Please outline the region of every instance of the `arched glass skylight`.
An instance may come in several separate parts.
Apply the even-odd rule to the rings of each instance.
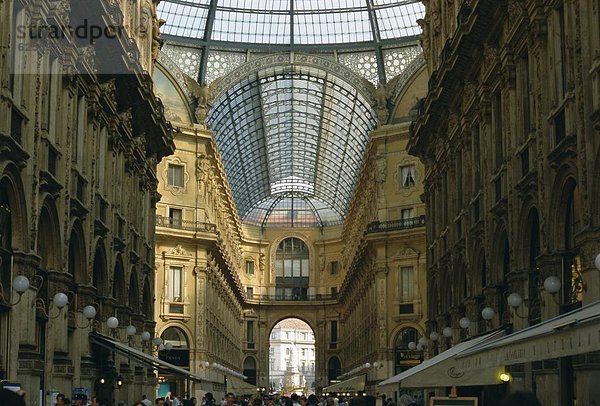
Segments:
[[[209,114],[208,125],[213,129],[239,214],[246,223],[263,226],[327,226],[341,223],[346,213],[365,151],[369,131],[375,127],[374,115],[368,101],[351,85],[331,74],[313,67],[284,66],[277,68],[268,68],[253,74],[232,87],[215,102],[215,106]]]

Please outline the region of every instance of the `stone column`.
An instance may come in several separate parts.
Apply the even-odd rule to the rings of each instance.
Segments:
[[[479,332],[480,323],[484,321],[480,317],[479,303],[478,299],[474,297],[470,297],[464,300],[465,308],[465,315],[471,322],[468,329],[469,337],[476,336]]]
[[[515,309],[509,306],[508,303],[504,303],[505,307],[509,313],[513,328],[514,331],[520,330],[528,326],[529,302],[528,286],[529,278],[529,274],[528,270],[517,270],[509,273],[508,278],[508,294],[517,293],[523,298],[523,303],[519,307]]]
[[[559,253],[552,253],[550,254],[542,254],[538,259],[537,263],[540,270],[540,280],[542,284],[548,276],[555,276],[560,279],[562,284],[562,259]],[[540,300],[542,305],[541,312],[542,320],[546,320],[556,316],[560,313],[560,300],[561,294],[560,292],[554,295],[548,294],[543,288],[540,292]]]
[[[597,405],[600,398],[600,385],[597,384],[600,382],[600,352],[594,352],[574,357],[573,364],[576,376],[576,382],[577,404],[581,406],[588,406]]]
[[[582,269],[582,277],[584,285],[583,304],[588,304],[600,300],[600,270],[597,269],[595,265],[595,259],[600,253],[600,231],[586,231],[577,237],[577,242],[581,249]]]
[[[557,362],[556,360],[544,361],[545,365],[540,369],[535,370],[533,372],[536,384],[536,395],[543,406],[560,406],[561,401],[560,390],[561,385]]]

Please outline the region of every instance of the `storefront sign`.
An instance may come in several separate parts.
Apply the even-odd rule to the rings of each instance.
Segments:
[[[474,397],[431,397],[430,400],[430,406],[478,406],[478,398]]]
[[[161,351],[159,354],[159,359],[160,359],[176,366],[185,367],[189,367],[189,349],[180,350],[182,349],[173,349],[168,351]]]

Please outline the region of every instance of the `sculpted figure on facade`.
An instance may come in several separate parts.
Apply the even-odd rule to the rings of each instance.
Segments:
[[[373,97],[374,107],[376,111],[377,115],[378,126],[386,124],[389,118],[388,100],[391,95],[389,95],[385,85],[383,84],[379,84],[372,96]]]
[[[185,83],[196,102],[197,106],[195,110],[195,114],[196,120],[200,123],[204,123],[205,119],[206,119],[210,101],[212,97],[212,92],[209,86],[202,86],[195,80],[188,75],[183,74]]]
[[[154,6],[151,11],[152,15],[152,40],[151,55],[152,67],[158,59],[159,53],[162,46],[160,38],[160,27],[166,23],[166,21],[162,19],[158,19],[156,12],[156,7]]]

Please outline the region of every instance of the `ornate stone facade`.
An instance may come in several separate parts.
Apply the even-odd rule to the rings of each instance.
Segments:
[[[463,316],[471,318],[470,336],[507,324],[517,330],[600,299],[598,272],[592,263],[598,251],[598,204],[600,169],[598,159],[600,152],[598,114],[600,36],[598,32],[599,8],[595,1],[550,1],[544,2],[511,0],[499,2],[429,0],[424,24],[427,28],[423,38],[427,64],[431,72],[428,96],[423,100],[420,115],[414,123],[409,148],[411,153],[420,157],[426,167],[424,199],[427,205],[428,289],[430,330],[453,326],[455,341],[462,335],[456,321]],[[590,404],[597,395],[586,382],[598,369],[578,359],[520,365],[513,373],[522,378],[510,388],[535,389],[544,405],[570,405],[576,392],[578,404]],[[561,280],[562,289],[554,298],[543,289],[543,282],[550,275]],[[514,291],[525,299],[518,316],[507,304],[507,296]],[[496,311],[491,324],[482,321],[481,310],[488,305]],[[564,366],[572,361],[576,371],[576,385],[571,368]]]
[[[425,95],[426,77],[423,68],[415,69],[414,78],[404,78],[389,96],[393,125],[383,125],[373,133],[345,225],[322,228],[262,228],[241,224],[236,211],[212,134],[203,124],[173,123],[178,129],[175,137],[176,153],[159,164],[159,188],[162,198],[157,207],[158,221],[156,254],[157,330],[160,334],[172,326],[187,333],[190,344],[190,370],[205,377],[205,382],[187,388],[173,376],[174,391],[188,390],[199,397],[206,390],[221,396],[228,388],[223,385],[226,374],[212,366],[215,361],[249,377],[252,383],[265,388],[269,386],[269,337],[274,326],[284,318],[300,318],[312,328],[315,339],[315,389],[319,390],[343,374],[366,362],[377,362],[379,367],[369,370],[368,391],[375,393],[375,383],[394,374],[399,338],[407,328],[419,335],[424,333],[426,308],[424,205],[420,200],[423,169],[418,160],[407,155],[408,124],[416,95]],[[306,290],[293,296],[279,290],[276,263],[279,244],[287,238],[294,238],[306,244],[309,267]],[[182,173],[183,184],[174,189],[169,184],[169,165]],[[225,91],[226,82],[219,82],[213,91]],[[182,286],[183,292],[172,293],[174,286]],[[320,60],[302,56],[312,64]],[[184,277],[179,279],[179,269],[183,269]],[[240,71],[253,68],[241,66]]]

